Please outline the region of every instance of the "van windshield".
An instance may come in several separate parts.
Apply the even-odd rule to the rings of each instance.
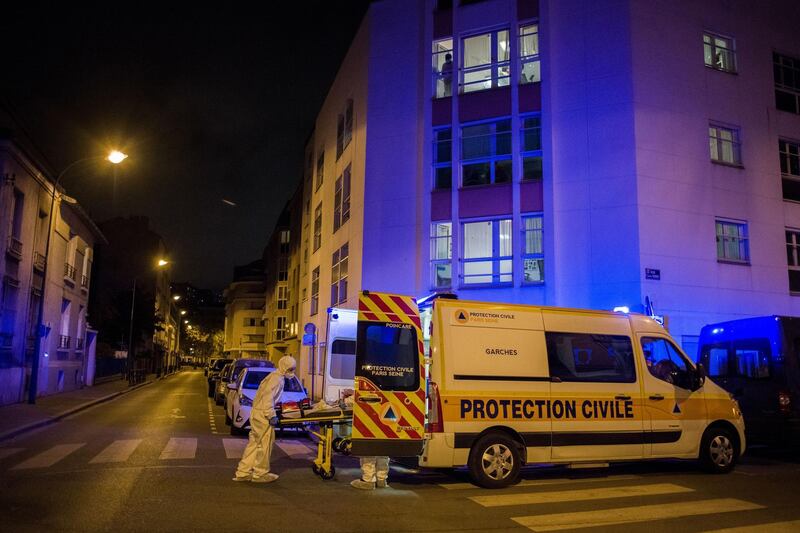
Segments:
[[[368,379],[382,390],[410,391],[419,389],[419,357],[416,330],[411,324],[361,322],[358,327],[356,373],[360,376]]]

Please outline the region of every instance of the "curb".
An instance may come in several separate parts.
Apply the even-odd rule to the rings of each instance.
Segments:
[[[28,432],[57,422],[67,417],[94,406],[111,400],[153,383],[155,380],[139,384],[124,390],[120,391],[89,401],[57,414],[44,419],[5,432],[0,435],[0,442]]]

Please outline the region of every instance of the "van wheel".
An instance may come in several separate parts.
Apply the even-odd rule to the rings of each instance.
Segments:
[[[738,459],[739,452],[736,440],[730,430],[720,427],[714,427],[708,429],[705,433],[701,442],[700,459],[702,466],[711,473],[721,474],[730,472],[734,467]]]
[[[521,456],[517,442],[502,433],[490,433],[481,438],[472,447],[468,462],[470,476],[474,483],[485,488],[502,488],[515,482],[519,476],[521,467]]]

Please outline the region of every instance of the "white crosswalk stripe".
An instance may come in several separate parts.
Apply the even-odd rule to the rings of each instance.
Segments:
[[[89,461],[91,464],[115,462],[122,462],[126,461],[142,441],[142,439],[126,439],[124,440],[117,440],[102,450],[99,454]]]
[[[693,492],[695,489],[668,483],[658,483],[632,486],[597,488],[512,494],[481,496],[475,496],[468,498],[485,507],[559,503],[620,498],[648,496]]]
[[[197,438],[170,438],[169,441],[161,453],[159,459],[164,460],[187,459],[192,459],[195,457],[197,448]]]
[[[84,446],[86,443],[76,443],[74,444],[59,444],[37,455],[32,457],[13,467],[12,470],[44,468],[54,465],[78,449]]]
[[[602,526],[609,526],[652,521],[666,519],[675,519],[685,517],[762,509],[763,506],[749,502],[736,499],[711,499],[664,504],[644,505],[600,510],[526,516],[511,518],[517,523],[534,531],[539,532]],[[749,531],[757,530],[762,531],[762,527],[750,526]]]
[[[549,486],[556,485],[592,483],[631,480],[640,479],[640,476],[634,475],[617,475],[615,476],[583,478],[573,478],[533,479],[523,480],[513,486],[513,488],[526,487]],[[438,486],[448,490],[463,490],[480,489],[482,488],[472,483],[445,483]]]
[[[316,454],[309,446],[307,442],[305,442],[294,440],[276,440],[275,443],[283,452],[291,458],[307,458]]]
[[[1,448],[0,451],[0,460],[1,460],[16,454],[25,449],[23,448]]]
[[[240,459],[246,446],[248,441],[246,439],[224,438],[223,443],[227,459]]]

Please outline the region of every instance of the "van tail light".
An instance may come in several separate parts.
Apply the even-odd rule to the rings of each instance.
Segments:
[[[435,382],[431,381],[429,384],[428,407],[428,421],[426,425],[426,433],[443,433],[444,431],[441,400],[439,395],[438,386]]]
[[[780,391],[778,394],[778,402],[779,410],[784,414],[789,414],[791,411],[791,398],[790,394],[786,391]]]

